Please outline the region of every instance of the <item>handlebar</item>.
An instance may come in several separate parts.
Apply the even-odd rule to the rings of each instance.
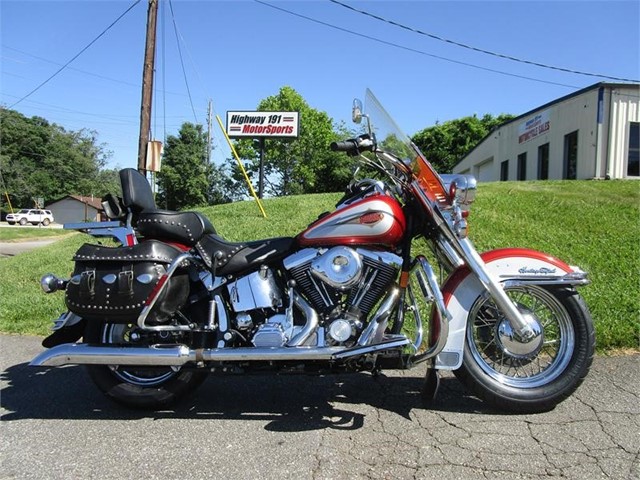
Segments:
[[[358,148],[355,140],[346,140],[344,141],[332,142],[330,145],[330,149],[333,151],[349,152]]]
[[[338,151],[345,152],[349,155],[353,156],[358,154],[362,151],[373,151],[375,144],[370,135],[364,134],[355,138],[331,143],[329,148],[333,151]]]

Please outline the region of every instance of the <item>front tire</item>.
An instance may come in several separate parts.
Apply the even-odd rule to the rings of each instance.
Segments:
[[[574,392],[584,379],[592,362],[595,348],[595,333],[592,320],[585,303],[575,290],[564,288],[552,288],[531,285],[505,288],[508,294],[523,314],[535,319],[542,329],[542,336],[528,344],[519,344],[504,333],[511,331],[508,322],[488,294],[478,297],[470,310],[462,366],[454,373],[467,387],[480,397],[497,408],[520,413],[536,413],[550,410]]]
[[[96,385],[108,398],[127,407],[147,409],[159,409],[168,407],[196,389],[208,376],[207,371],[197,371],[183,368],[175,370],[169,367],[152,367],[88,365],[86,367],[91,378]],[[128,345],[132,344],[132,334],[135,330],[134,325],[89,321],[85,332],[84,341],[90,343]],[[155,338],[148,343],[158,343]],[[138,341],[135,346],[142,346]]]

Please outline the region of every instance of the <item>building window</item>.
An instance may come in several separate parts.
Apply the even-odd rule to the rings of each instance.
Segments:
[[[630,122],[629,135],[629,144],[627,168],[627,176],[640,176],[640,122]]]
[[[519,155],[518,154],[517,161],[517,180],[522,181],[526,180],[526,172],[527,156],[526,152]]]
[[[549,177],[548,173],[549,165],[549,143],[547,143],[538,147],[538,174],[537,176],[538,180],[547,180]]]
[[[509,160],[506,160],[501,163],[500,178],[501,181],[506,181],[508,180],[509,172]]]
[[[564,172],[563,179],[576,179],[577,177],[578,144],[578,131],[575,131],[565,136],[564,141]]]

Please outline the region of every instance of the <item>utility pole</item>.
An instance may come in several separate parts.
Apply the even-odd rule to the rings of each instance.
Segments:
[[[138,154],[138,170],[143,173],[146,173],[146,156],[147,144],[150,137],[151,115],[152,98],[154,74],[155,47],[156,43],[156,30],[158,6],[158,0],[148,0],[148,9],[145,52],[143,71],[142,96],[141,106],[140,125],[139,147]]]
[[[208,126],[207,137],[207,161],[210,165],[211,161],[212,141],[213,114],[212,101],[210,98],[208,105],[207,122]]]

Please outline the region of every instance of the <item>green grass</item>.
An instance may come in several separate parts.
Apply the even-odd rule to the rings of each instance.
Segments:
[[[55,237],[69,235],[70,231],[58,228],[42,227],[24,227],[15,225],[13,226],[0,228],[0,242],[12,242],[32,240],[36,240],[48,237]]]
[[[504,247],[522,246],[547,252],[589,272],[592,283],[580,289],[595,320],[599,352],[616,349],[639,349],[640,342],[640,182],[624,181],[550,181],[481,184],[469,218],[471,239],[480,251]],[[37,284],[42,274],[50,272],[65,276],[73,269],[71,258],[77,247],[90,237],[78,234],[49,246],[11,258],[0,259],[0,331],[11,333],[47,334],[50,323],[64,309],[63,294],[44,295]],[[323,194],[273,199],[263,201],[268,217],[263,218],[256,204],[251,201],[206,208],[202,210],[212,221],[219,233],[232,242],[278,236],[293,236],[302,230],[322,212],[331,210],[341,194]]]

